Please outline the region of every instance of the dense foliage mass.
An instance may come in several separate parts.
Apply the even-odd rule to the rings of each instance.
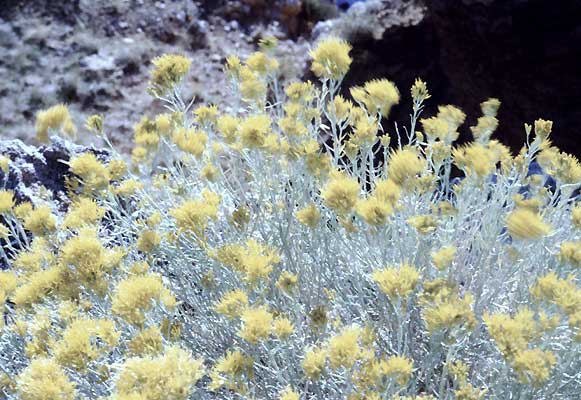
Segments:
[[[15,203],[12,191],[0,189],[0,255],[11,268],[0,272],[0,393],[7,399],[39,400],[56,399],[180,400],[185,399],[575,399],[581,391],[581,291],[579,287],[581,208],[576,205],[575,190],[581,182],[581,167],[576,159],[550,145],[551,121],[538,120],[523,131],[525,145],[517,156],[493,138],[499,101],[493,98],[482,103],[482,115],[472,130],[473,142],[454,146],[466,114],[452,105],[440,106],[436,116],[420,119],[423,106],[430,96],[426,84],[418,79],[411,90],[414,105],[409,126],[388,129],[381,124],[402,95],[392,82],[382,78],[350,89],[352,101],[337,94],[351,63],[349,44],[329,37],[312,50],[312,71],[320,82],[295,82],[282,89],[277,79],[278,62],[270,56],[275,40],[262,41],[262,49],[244,61],[230,56],[225,67],[227,82],[240,104],[236,114],[222,114],[214,105],[195,107],[180,97],[180,86],[191,62],[180,55],[166,55],[154,60],[149,91],[167,106],[168,113],[145,117],[136,125],[131,163],[118,154],[104,161],[88,151],[67,163],[75,178],[66,182],[72,203],[65,214],[52,202]],[[77,132],[66,107],[60,105],[37,114],[38,139]],[[108,140],[103,116],[89,117],[85,129]],[[6,177],[13,161],[3,156],[0,165]]]

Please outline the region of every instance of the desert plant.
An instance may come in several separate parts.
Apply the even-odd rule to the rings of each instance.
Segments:
[[[576,159],[550,145],[551,122],[540,120],[525,128],[525,145],[516,157],[492,136],[497,124],[498,99],[482,102],[482,116],[472,129],[474,141],[461,146],[453,145],[466,115],[454,105],[440,106],[437,116],[421,119],[423,105],[430,97],[426,84],[418,78],[411,90],[413,105],[409,127],[381,125],[402,95],[389,79],[375,80],[351,89],[352,101],[339,95],[340,84],[351,63],[350,46],[342,40],[327,37],[312,50],[312,70],[319,82],[296,82],[281,88],[277,78],[278,64],[266,46],[243,62],[233,55],[225,64],[225,85],[239,101],[236,114],[223,114],[213,105],[196,107],[179,94],[190,63],[179,55],[166,55],[155,60],[150,92],[167,106],[167,114],[143,117],[135,127],[135,147],[129,164],[112,148],[113,158],[106,163],[87,153],[68,162],[74,177],[68,184],[72,205],[64,216],[54,204],[15,203],[11,191],[0,191],[2,255],[12,267],[0,273],[0,299],[4,312],[0,342],[0,390],[8,399],[285,399],[574,399],[581,392],[581,294],[579,283],[581,211],[573,194],[581,182],[581,167]],[[69,113],[60,109],[39,115],[39,137],[68,130]],[[88,129],[107,140],[107,117],[93,116],[87,122]],[[556,182],[551,191],[544,186],[548,173]],[[462,179],[451,179],[453,165],[462,171]],[[2,159],[2,171],[11,169],[10,159]]]

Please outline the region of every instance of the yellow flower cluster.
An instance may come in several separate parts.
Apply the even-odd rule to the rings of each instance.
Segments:
[[[506,218],[506,222],[508,231],[512,237],[523,240],[530,239],[538,239],[550,233],[551,227],[543,221],[540,215],[528,209],[518,208],[510,213]]]
[[[319,223],[321,217],[320,212],[315,204],[310,204],[297,211],[296,216],[297,220],[302,224],[311,228],[315,228]]]
[[[226,245],[218,249],[213,256],[223,264],[244,275],[244,279],[249,283],[253,285],[262,280],[266,280],[273,269],[273,266],[280,262],[280,256],[276,249],[264,245],[253,239],[248,239],[246,246],[238,245]]]
[[[420,276],[418,272],[414,267],[407,264],[403,264],[398,267],[380,269],[373,271],[372,278],[379,286],[382,292],[390,298],[390,300],[395,302],[399,298],[404,298],[410,295],[415,289],[419,281]]]
[[[351,212],[357,203],[361,189],[359,184],[355,179],[348,177],[345,173],[333,172],[330,180],[320,193],[323,200],[323,204],[337,212],[339,214],[347,214]]]
[[[399,186],[403,185],[409,180],[415,177],[423,171],[425,167],[425,163],[412,148],[404,148],[393,153],[389,158],[388,171],[389,179]]]
[[[190,352],[176,347],[169,347],[163,355],[152,357],[139,357],[127,359],[120,368],[116,383],[116,391],[114,398],[132,399],[136,398],[148,400],[184,400],[188,399],[196,382],[201,379],[204,374],[203,360],[193,358]]]
[[[209,138],[205,132],[192,129],[180,128],[175,130],[172,139],[173,141],[179,149],[194,156],[199,159],[201,158],[205,150]]]
[[[108,171],[104,164],[99,161],[93,153],[88,152],[73,158],[70,162],[70,168],[73,173],[78,176],[87,191],[106,189],[109,183],[109,176]]]
[[[239,289],[234,290],[224,294],[220,301],[216,303],[214,307],[215,311],[224,315],[230,318],[235,318],[240,317],[247,308],[249,304],[248,299],[247,293]]]
[[[253,377],[253,371],[254,361],[251,357],[244,355],[240,350],[235,350],[233,351],[228,351],[215,365],[209,375],[212,381],[209,386],[211,390],[217,390],[223,386],[225,386],[230,390],[241,393],[245,391],[244,386],[245,378]]]
[[[72,282],[85,285],[98,290],[104,290],[109,286],[106,277],[119,262],[123,254],[115,250],[106,249],[102,244],[98,237],[96,229],[88,227],[80,230],[77,236],[73,237],[64,243],[61,249],[60,255],[60,259],[63,266],[67,267],[67,274]]]
[[[438,114],[434,117],[421,120],[424,130],[424,132],[429,142],[432,143],[439,141],[449,145],[458,138],[459,134],[457,130],[464,121],[466,116],[461,110],[454,106],[450,105],[438,106]]]
[[[247,148],[259,148],[265,145],[267,136],[269,134],[270,130],[271,121],[269,117],[265,115],[253,115],[241,122],[239,129],[240,129],[240,137],[242,145]]]
[[[363,105],[371,115],[379,114],[383,117],[387,117],[392,107],[400,102],[400,94],[394,83],[386,79],[377,79],[365,83],[364,87],[354,87],[350,89],[350,92],[355,101]]]
[[[313,60],[311,69],[316,76],[323,79],[341,80],[347,72],[351,64],[352,60],[349,54],[351,47],[348,43],[340,39],[334,38],[327,38],[320,42],[315,49],[312,50],[310,54]]]
[[[46,400],[50,399],[69,400],[73,400],[77,397],[74,383],[70,380],[63,369],[54,359],[46,358],[35,358],[30,363],[17,378],[17,392],[20,399],[27,400]]]
[[[14,194],[12,191],[4,190],[0,190],[0,214],[4,214],[10,212],[15,204],[14,201]]]
[[[329,360],[331,368],[336,369],[342,367],[350,369],[358,359],[360,355],[361,349],[359,345],[360,333],[360,328],[356,327],[349,327],[330,339],[328,347],[327,356]]]
[[[89,225],[98,224],[105,214],[105,209],[99,206],[96,201],[92,200],[93,199],[83,197],[74,203],[70,208],[62,223],[62,228],[77,229]]]
[[[138,326],[142,326],[147,318],[146,313],[150,310],[157,304],[161,304],[171,311],[176,305],[177,301],[171,292],[164,286],[161,276],[151,273],[140,276],[131,276],[122,281],[117,285],[112,300],[111,309],[112,313],[119,316],[129,323]]]
[[[154,68],[151,73],[150,82],[150,90],[157,95],[164,95],[180,82],[185,77],[189,70],[191,65],[191,60],[181,55],[173,54],[166,54],[156,58],[152,62]]]
[[[177,227],[184,232],[191,232],[200,238],[204,237],[207,226],[210,219],[217,219],[218,209],[220,201],[220,196],[212,192],[205,190],[202,194],[202,199],[198,200],[188,200],[178,207],[171,209],[169,213],[176,221]]]
[[[244,311],[241,316],[243,322],[243,326],[237,334],[242,338],[252,344],[258,343],[258,341],[268,338],[272,330],[273,316],[265,307],[258,307],[256,308],[249,308]]]
[[[470,293],[464,294],[463,299],[459,297],[458,288],[442,279],[436,279],[432,281],[425,281],[420,301],[424,304],[423,315],[428,331],[432,333],[443,330],[450,332],[455,328],[470,330],[474,328],[476,324],[476,320],[472,308],[473,298]]]
[[[60,130],[69,136],[74,137],[76,133],[76,128],[71,117],[67,106],[63,104],[59,104],[45,110],[39,111],[36,115],[36,129],[37,139],[41,142],[47,142],[49,138],[48,136],[51,130],[55,131]]]
[[[87,368],[89,363],[96,360],[107,353],[115,347],[119,339],[120,333],[116,331],[114,322],[110,320],[96,320],[80,319],[71,323],[63,333],[62,339],[55,344],[54,349],[55,358],[61,365],[83,371]]]

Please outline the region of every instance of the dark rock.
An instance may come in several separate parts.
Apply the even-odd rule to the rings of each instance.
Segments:
[[[581,125],[581,108],[577,104],[581,85],[581,3],[577,0],[564,0],[557,3],[547,0],[424,0],[427,7],[424,17],[411,23],[403,18],[400,24],[393,24],[394,18],[384,19],[387,26],[380,39],[364,31],[347,38],[352,42],[354,63],[345,81],[345,87],[361,84],[369,79],[385,77],[394,81],[402,93],[402,103],[393,109],[390,119],[407,124],[411,107],[409,91],[415,77],[420,77],[427,81],[432,96],[424,115],[435,113],[437,104],[453,104],[462,108],[469,116],[461,129],[460,142],[471,138],[469,128],[480,115],[479,103],[490,97],[498,97],[502,103],[499,115],[500,125],[494,136],[517,152],[525,141],[524,122],[530,123],[539,118],[554,120],[553,142],[563,150],[581,157],[581,146],[577,146],[577,127]],[[397,2],[384,1],[386,12]],[[390,122],[388,131],[393,132],[393,126]],[[402,0],[401,4],[414,2]]]
[[[192,21],[189,25],[187,30],[188,38],[188,44],[191,50],[195,50],[207,47],[208,45],[208,31],[207,24],[203,21]]]
[[[79,146],[58,137],[52,137],[50,144],[37,147],[26,145],[21,140],[0,141],[0,155],[8,157],[11,161],[8,176],[4,177],[4,172],[0,169],[0,182],[5,182],[5,188],[14,192],[16,204],[27,200],[34,204],[39,198],[41,191],[49,190],[53,199],[63,211],[71,204],[66,192],[65,181],[73,175],[66,163],[73,157],[86,152],[91,152],[104,162],[109,159],[109,153],[104,150]]]
[[[521,0],[517,1],[495,0],[428,0],[429,13],[428,18],[440,43],[440,64],[450,83],[450,96],[462,105],[473,118],[478,116],[478,103],[485,97],[496,96],[504,103],[501,108],[499,133],[505,143],[516,149],[522,146],[524,139],[523,122],[531,122],[540,117],[554,120],[554,141],[557,146],[576,155],[581,155],[581,147],[577,145],[577,128],[581,122],[581,109],[577,104],[581,85],[581,3],[577,0],[562,0],[557,3],[547,0]]]

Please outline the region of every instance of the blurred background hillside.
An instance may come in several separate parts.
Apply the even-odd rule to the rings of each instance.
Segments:
[[[497,137],[517,151],[524,138],[523,124],[541,118],[555,120],[553,142],[563,149],[579,156],[578,131],[581,124],[581,0],[571,0],[350,0],[158,0],[0,0],[0,138],[17,138],[34,144],[34,116],[37,111],[60,102],[69,103],[78,126],[91,113],[105,113],[107,131],[121,148],[129,151],[133,126],[143,114],[154,114],[159,106],[145,91],[152,58],[167,52],[183,53],[193,59],[193,69],[186,84],[188,93],[201,102],[218,104],[225,112],[234,105],[223,85],[222,65],[227,55],[236,54],[243,57],[255,51],[261,37],[276,36],[280,42],[277,52],[282,64],[281,79],[287,81],[308,77],[308,49],[318,37],[330,34],[342,36],[353,44],[354,65],[346,78],[345,88],[380,76],[395,81],[403,95],[403,102],[393,110],[389,120],[407,124],[410,110],[409,87],[417,76],[426,80],[433,95],[426,116],[439,104],[454,104],[464,109],[469,117],[462,131],[464,140],[468,137],[469,127],[479,115],[478,103],[491,96],[502,100]],[[80,142],[90,142],[81,132]]]

